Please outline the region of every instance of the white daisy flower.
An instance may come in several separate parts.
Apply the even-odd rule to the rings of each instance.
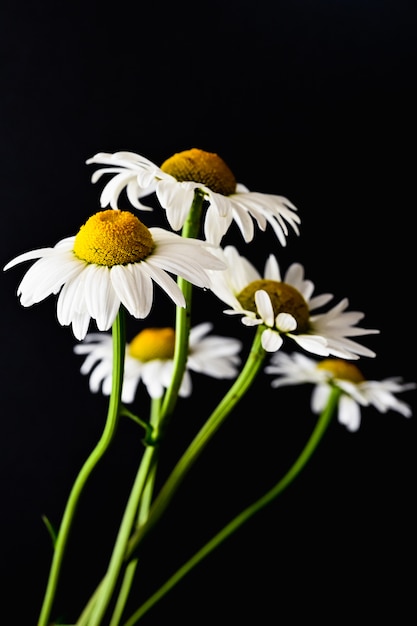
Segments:
[[[134,318],[145,318],[151,310],[153,299],[153,283],[158,284],[178,306],[185,307],[185,301],[182,291],[169,273],[173,273],[200,287],[206,287],[211,283],[206,270],[224,269],[224,265],[211,251],[210,245],[197,239],[187,239],[160,228],[147,228],[131,212],[107,210],[95,214],[82,226],[77,235],[61,240],[52,248],[42,248],[21,254],[6,265],[4,271],[24,261],[38,259],[25,275],[19,285],[17,293],[23,306],[28,307],[58,292],[57,315],[59,323],[64,326],[72,324],[73,333],[77,339],[83,339],[87,333],[91,317],[95,320],[99,330],[108,330],[112,325],[122,304]]]
[[[412,413],[409,405],[397,399],[394,394],[417,388],[415,383],[403,384],[401,378],[388,378],[381,381],[366,380],[356,365],[343,360],[333,359],[326,359],[320,362],[315,361],[301,354],[294,354],[290,355],[280,352],[272,356],[270,364],[265,369],[266,373],[280,376],[271,381],[272,387],[310,383],[315,385],[311,401],[311,408],[314,413],[319,414],[324,410],[327,404],[333,387],[338,387],[342,392],[338,402],[338,421],[351,431],[358,431],[361,420],[361,406],[374,406],[380,413],[385,413],[391,410],[399,413],[406,417],[410,417]]]
[[[223,250],[219,248],[215,252],[227,263],[227,269],[217,273],[209,272],[212,277],[211,289],[216,296],[231,307],[225,313],[242,315],[242,322],[247,326],[262,325],[266,327],[262,334],[262,347],[269,352],[274,352],[280,349],[283,343],[283,335],[291,338],[304,350],[322,356],[332,355],[348,359],[357,359],[359,355],[374,357],[374,352],[349,339],[349,337],[376,333],[380,331],[360,328],[354,325],[364,316],[359,312],[345,312],[349,301],[345,299],[325,313],[313,315],[313,311],[327,303],[333,298],[333,294],[324,294],[313,297],[314,285],[311,281],[304,278],[304,267],[297,263],[292,264],[282,278],[276,257],[271,254],[266,263],[263,277],[248,260],[240,255],[234,246],[228,246]]]
[[[174,363],[175,329],[167,328],[148,328],[143,330],[126,346],[124,376],[122,391],[122,401],[126,404],[133,403],[139,382],[143,382],[151,398],[160,398],[171,381]],[[242,346],[240,340],[208,334],[212,328],[212,324],[207,322],[198,325],[190,330],[188,358],[184,375],[179,391],[179,396],[186,397],[193,391],[190,370],[219,379],[235,378],[240,360],[238,353]],[[88,333],[83,343],[77,344],[74,348],[75,353],[87,356],[81,368],[81,374],[90,374],[89,384],[91,392],[95,393],[101,390],[106,396],[111,394],[113,346],[111,335],[107,333]]]
[[[144,157],[131,152],[99,153],[87,160],[87,164],[103,164],[110,167],[98,169],[92,176],[92,183],[96,183],[103,174],[116,174],[104,187],[100,199],[102,208],[109,206],[114,209],[118,208],[118,199],[123,189],[126,189],[128,199],[135,208],[149,210],[139,199],[155,192],[159,202],[166,211],[168,222],[174,231],[178,231],[184,224],[194,198],[195,189],[200,189],[209,204],[205,215],[204,233],[207,240],[218,245],[234,219],[246,242],[252,241],[254,234],[254,220],[261,230],[265,230],[269,222],[282,246],[286,246],[287,224],[299,235],[298,225],[300,221],[296,207],[284,196],[249,191],[244,185],[237,183],[233,173],[222,159],[216,154],[194,148],[175,154],[169,158],[159,167]]]

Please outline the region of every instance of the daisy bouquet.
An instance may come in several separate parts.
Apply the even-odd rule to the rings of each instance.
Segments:
[[[174,154],[160,166],[133,152],[98,153],[86,162],[99,167],[92,175],[93,184],[107,177],[100,196],[101,210],[87,217],[77,234],[61,240],[54,246],[22,253],[4,266],[7,270],[23,262],[34,261],[22,278],[17,291],[22,306],[28,307],[56,294],[58,323],[71,327],[76,341],[74,352],[82,357],[81,373],[89,377],[90,391],[108,396],[108,409],[101,436],[77,474],[58,527],[44,519],[54,541],[51,564],[37,626],[55,624],[59,614],[69,615],[62,623],[80,626],[134,626],[165,595],[201,561],[246,522],[279,496],[305,467],[334,416],[351,432],[360,428],[361,408],[372,405],[381,412],[395,411],[409,418],[411,407],[395,395],[416,387],[415,383],[405,383],[399,378],[367,381],[355,363],[362,357],[375,357],[375,353],[355,339],[379,331],[358,326],[364,313],[349,310],[347,298],[333,304],[333,294],[318,294],[300,262],[281,268],[274,250],[266,254],[263,269],[252,264],[250,247],[256,233],[271,228],[276,236],[276,247],[285,246],[289,231],[299,234],[300,217],[294,204],[284,196],[252,192],[236,181],[233,172],[219,155],[195,148]],[[271,375],[271,386],[312,384],[311,410],[318,415],[316,425],[295,462],[265,494],[243,510],[207,542],[149,597],[138,600],[136,610],[127,610],[129,598],[141,598],[134,585],[143,542],[160,520],[189,471],[214,435],[247,394],[259,374]],[[84,487],[116,435],[121,419],[131,419],[141,432],[142,442],[136,474],[105,569],[76,616],[72,607],[58,607],[57,596],[66,549]],[[179,398],[191,396],[193,372],[230,383],[226,393],[204,419],[200,428],[159,488],[157,481],[162,442],[169,438]],[[244,324],[235,324],[252,342],[247,351],[241,338],[215,335],[213,320],[193,323],[193,293],[194,289],[224,305],[224,315],[234,316]],[[156,286],[174,310],[174,326],[147,324],[154,311]],[[240,230],[242,246],[224,245],[225,236],[232,223]],[[156,210],[164,214],[166,228],[144,225]],[[140,320],[141,330],[128,342],[126,320]],[[148,394],[149,414],[142,415],[143,404],[138,401],[139,394]],[[122,196],[129,209],[119,209]]]

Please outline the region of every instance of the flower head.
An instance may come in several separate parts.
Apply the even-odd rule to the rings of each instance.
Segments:
[[[409,405],[397,399],[394,394],[417,388],[415,383],[402,383],[400,378],[388,378],[381,381],[366,380],[356,365],[352,363],[337,359],[328,359],[318,362],[304,355],[295,353],[290,355],[281,352],[271,356],[270,364],[265,369],[266,373],[279,376],[271,381],[272,387],[310,383],[315,385],[311,401],[311,408],[314,413],[321,413],[327,404],[332,388],[337,386],[342,392],[338,405],[338,420],[350,431],[358,430],[361,420],[361,406],[374,406],[379,412],[384,413],[390,410],[396,411],[406,417],[411,417],[411,410]]]
[[[349,301],[345,299],[325,313],[312,315],[313,311],[333,299],[332,293],[313,297],[314,285],[311,281],[305,279],[303,265],[296,263],[292,264],[282,278],[277,260],[274,255],[268,256],[263,277],[248,260],[240,255],[235,247],[227,246],[224,250],[219,249],[215,252],[227,263],[227,269],[218,273],[209,272],[212,276],[211,291],[232,308],[223,312],[242,315],[242,322],[247,326],[262,325],[266,327],[262,335],[262,345],[266,351],[274,352],[280,349],[283,343],[283,336],[289,337],[305,350],[323,356],[332,355],[347,359],[357,359],[359,355],[373,357],[376,353],[353,341],[348,337],[377,333],[380,331],[360,328],[354,325],[364,316],[359,312],[345,312]]]
[[[86,336],[91,317],[95,320],[99,330],[107,330],[112,326],[121,304],[136,318],[145,318],[151,310],[153,299],[153,283],[158,284],[178,306],[185,307],[184,295],[170,274],[174,273],[195,285],[206,288],[209,284],[207,269],[225,268],[223,263],[210,252],[210,245],[197,239],[185,239],[176,234],[160,228],[147,228],[131,212],[107,210],[95,214],[82,226],[77,235],[61,240],[52,248],[44,248],[23,253],[8,263],[4,268],[6,270],[24,261],[38,259],[26,273],[19,286],[17,293],[23,306],[28,307],[58,292],[57,311],[58,322],[62,325],[72,325],[75,337],[81,340]]]
[[[161,398],[165,389],[169,386],[172,377],[174,361],[175,331],[169,327],[164,328],[145,328],[126,346],[124,377],[122,392],[122,401],[127,404],[133,402],[140,380],[144,383],[150,396],[154,398]],[[190,370],[219,379],[234,378],[237,373],[236,366],[241,362],[238,353],[241,348],[241,342],[236,339],[207,334],[212,330],[212,324],[207,322],[193,327],[190,332],[187,364],[179,392],[179,396],[186,397],[192,393]],[[89,384],[91,392],[96,393],[101,389],[105,395],[110,395],[112,380],[112,337],[107,333],[88,333],[83,343],[75,345],[74,350],[76,354],[87,355],[81,367],[81,374],[90,374]]]
[[[243,185],[237,182],[233,173],[221,157],[216,154],[194,148],[174,154],[159,167],[140,155],[131,152],[99,153],[87,160],[87,164],[102,164],[110,166],[96,170],[92,177],[93,184],[104,174],[116,174],[103,188],[100,199],[102,207],[118,208],[118,199],[123,189],[126,189],[128,199],[134,208],[149,210],[139,199],[155,192],[159,202],[166,211],[168,221],[173,230],[177,231],[183,226],[193,201],[195,190],[199,189],[209,204],[205,215],[204,230],[206,239],[216,245],[220,244],[222,238],[234,219],[246,242],[251,241],[254,235],[254,220],[262,231],[270,224],[281,244],[285,246],[288,233],[287,223],[298,234],[299,217],[295,206],[284,196],[251,192]]]

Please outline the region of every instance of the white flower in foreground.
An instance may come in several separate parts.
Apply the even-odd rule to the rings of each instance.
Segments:
[[[361,407],[373,405],[380,413],[385,413],[391,410],[399,413],[406,417],[410,417],[412,413],[409,405],[397,399],[394,394],[417,388],[415,383],[403,383],[401,378],[388,378],[381,381],[366,380],[356,365],[337,359],[326,359],[320,362],[315,361],[301,354],[288,355],[281,352],[272,356],[270,365],[265,368],[266,373],[280,376],[272,380],[271,384],[274,388],[291,385],[310,383],[315,385],[311,401],[311,408],[314,413],[319,414],[325,409],[333,387],[338,387],[342,392],[338,402],[338,421],[351,431],[358,430],[361,420]]]
[[[216,273],[209,271],[212,278],[211,289],[216,296],[232,308],[224,313],[242,315],[242,322],[247,326],[262,325],[266,327],[262,335],[262,347],[269,352],[274,352],[280,349],[283,343],[283,335],[291,338],[304,350],[322,356],[332,355],[348,359],[357,359],[359,355],[374,357],[374,352],[349,339],[349,337],[378,333],[380,331],[360,328],[354,325],[365,316],[360,312],[346,312],[348,300],[344,299],[326,313],[312,314],[315,310],[328,302],[333,298],[332,294],[325,294],[313,297],[314,285],[311,281],[304,279],[304,267],[297,263],[292,264],[282,278],[276,256],[270,255],[265,265],[263,277],[250,262],[239,254],[235,247],[227,246],[223,251],[220,247],[215,253],[227,263],[227,269]]]
[[[122,392],[122,401],[126,404],[133,402],[140,380],[144,383],[150,396],[154,398],[160,398],[170,383],[173,373],[175,337],[174,329],[168,328],[148,328],[143,330],[126,346],[124,378]],[[241,342],[236,339],[212,335],[208,336],[213,324],[207,322],[196,326],[190,330],[188,360],[179,392],[179,396],[186,397],[192,393],[191,370],[218,379],[235,378],[240,360],[238,353],[241,348]],[[90,374],[89,384],[91,392],[96,393],[101,389],[105,395],[110,395],[112,382],[112,368],[113,348],[112,337],[107,333],[88,333],[83,343],[77,344],[74,348],[75,353],[87,356],[81,367],[81,374]]]
[[[102,207],[118,208],[118,198],[124,188],[130,203],[137,209],[150,210],[139,201],[143,197],[155,192],[160,204],[166,211],[168,222],[174,231],[178,231],[183,225],[193,202],[195,190],[199,189],[204,195],[209,204],[205,215],[204,232],[206,239],[217,246],[234,219],[246,242],[251,241],[254,235],[254,220],[261,230],[265,230],[269,222],[281,244],[285,246],[288,233],[287,222],[298,235],[298,225],[300,220],[295,206],[286,198],[282,196],[249,191],[245,186],[238,184],[232,172],[223,160],[216,154],[194,148],[174,154],[159,167],[144,157],[132,152],[99,153],[87,160],[87,164],[103,164],[109,167],[99,169],[92,175],[92,182],[96,183],[103,174],[116,174],[103,188],[100,199]]]
[[[82,226],[77,235],[61,240],[52,248],[43,248],[21,254],[6,265],[4,271],[24,261],[38,259],[26,273],[19,286],[17,293],[23,306],[28,307],[58,292],[57,315],[59,323],[64,326],[72,324],[73,333],[78,340],[86,336],[91,317],[95,320],[99,330],[108,330],[112,325],[122,304],[134,318],[145,318],[151,310],[153,299],[153,283],[158,284],[178,306],[185,307],[184,295],[169,273],[173,273],[200,287],[206,287],[210,284],[206,269],[223,269],[224,265],[211,251],[209,244],[196,239],[187,239],[160,228],[147,228],[131,212],[107,210],[94,215]]]

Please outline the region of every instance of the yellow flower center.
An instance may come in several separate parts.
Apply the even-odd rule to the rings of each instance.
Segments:
[[[175,345],[175,330],[166,326],[165,328],[148,328],[143,330],[137,335],[133,339],[128,346],[128,354],[133,357],[143,362],[159,359],[167,360],[173,358]]]
[[[131,212],[115,210],[106,210],[92,215],[81,228],[76,236],[73,249],[76,257],[89,263],[111,267],[115,265],[125,265],[143,260],[151,253],[155,245],[149,229],[135,216]]]
[[[365,379],[358,367],[350,362],[338,359],[325,359],[317,364],[317,368],[325,370],[331,373],[335,378],[347,380],[356,383],[364,381]]]
[[[183,151],[175,154],[169,158],[162,164],[161,169],[181,182],[186,181],[191,181],[203,184],[213,191],[226,196],[233,194],[236,190],[236,180],[232,172],[223,160],[216,154],[194,148],[189,150]]]
[[[306,332],[309,327],[309,311],[308,306],[300,292],[287,283],[264,279],[260,279],[252,282],[243,289],[237,297],[243,308],[250,311],[257,312],[255,301],[255,292],[259,290],[264,290],[269,294],[271,301],[275,317],[280,313],[287,313],[292,315],[296,319],[298,332]]]

